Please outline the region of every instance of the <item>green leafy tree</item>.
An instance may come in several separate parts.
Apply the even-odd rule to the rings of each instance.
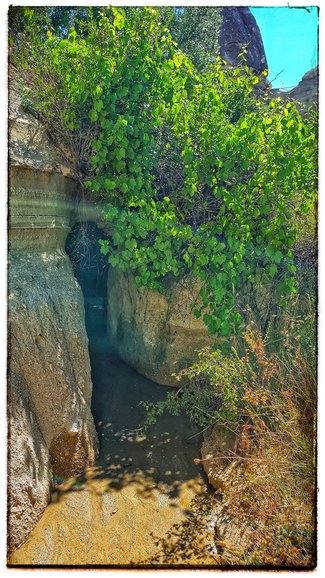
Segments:
[[[175,8],[174,16],[170,23],[170,30],[180,49],[190,57],[193,63],[200,72],[210,66],[209,65],[214,63],[219,50],[218,35],[221,22],[220,7],[208,7],[188,6],[181,8]]]
[[[298,233],[294,215],[310,210],[315,195],[316,149],[316,131],[313,116],[301,117],[294,104],[255,94],[253,88],[260,80],[244,65],[230,69],[218,57],[208,71],[199,72],[189,57],[180,50],[166,25],[166,11],[151,7],[122,9],[111,7],[95,10],[87,9],[87,18],[81,18],[63,35],[48,29],[45,44],[34,38],[32,17],[28,28],[31,38],[16,57],[29,81],[29,95],[54,138],[73,152],[76,174],[85,187],[105,204],[105,217],[110,226],[112,241],[102,241],[101,249],[112,265],[124,270],[133,270],[137,284],[162,291],[164,280],[191,274],[201,280],[200,302],[194,305],[194,316],[203,318],[210,332],[224,337],[242,331],[246,314],[238,307],[243,290],[267,285],[272,299],[283,306],[295,291],[293,246]]]

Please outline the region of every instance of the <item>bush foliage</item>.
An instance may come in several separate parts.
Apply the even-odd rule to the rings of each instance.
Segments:
[[[312,306],[302,319],[296,318],[295,330],[289,332],[290,327],[284,322],[281,347],[275,353],[253,324],[248,327],[245,336],[246,350],[241,358],[234,349],[231,356],[224,357],[220,352],[206,349],[200,353],[198,363],[180,373],[183,383],[179,390],[168,393],[166,399],[155,404],[144,402],[147,411],[147,426],[166,410],[176,416],[183,410],[205,430],[215,424],[234,432],[235,444],[221,451],[210,445],[210,454],[202,460],[194,459],[195,463],[205,462],[210,468],[215,462],[214,479],[221,486],[217,493],[221,511],[231,525],[242,528],[243,534],[242,544],[233,544],[221,536],[217,545],[222,552],[218,559],[220,564],[282,567],[312,567],[315,562],[315,500],[316,494],[315,475],[316,395],[315,326],[314,310]]]
[[[201,280],[200,303],[194,307],[194,316],[202,316],[210,332],[224,337],[242,331],[245,319],[238,305],[238,294],[245,284],[269,287],[271,298],[283,306],[295,291],[295,267],[292,249],[298,233],[295,216],[311,210],[315,192],[316,152],[315,120],[311,114],[302,119],[293,103],[272,99],[256,88],[261,81],[244,63],[238,68],[228,67],[218,56],[206,71],[199,72],[189,57],[179,49],[166,26],[166,11],[158,8],[110,8],[87,9],[86,17],[74,13],[70,29],[61,24],[58,31],[48,26],[44,43],[44,26],[35,21],[35,11],[27,8],[27,23],[14,58],[28,80],[27,97],[46,124],[53,139],[72,152],[77,179],[105,205],[105,218],[111,226],[111,242],[103,241],[101,249],[113,266],[134,271],[137,284],[162,291],[162,281],[166,276],[176,278],[190,272]]]

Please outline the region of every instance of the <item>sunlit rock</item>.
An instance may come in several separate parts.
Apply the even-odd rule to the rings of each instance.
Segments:
[[[166,287],[164,294],[145,288],[137,288],[132,273],[128,272],[123,273],[116,268],[110,268],[108,275],[107,307],[108,315],[108,333],[112,343],[121,357],[142,374],[161,384],[170,385],[177,385],[177,380],[171,375],[191,365],[197,356],[197,352],[205,346],[212,344],[213,340],[201,318],[196,319],[193,314],[192,305],[199,297],[199,285],[189,279],[172,283]]]
[[[9,366],[8,394],[9,436],[8,494],[9,500],[8,523],[8,550],[16,549],[26,538],[48,503],[52,474],[68,476],[79,472],[94,461],[97,445],[97,438],[90,408],[92,388],[82,293],[74,277],[70,261],[64,250],[65,242],[73,217],[76,189],[68,167],[46,137],[37,120],[23,113],[17,94],[15,82],[10,84],[9,131],[10,148],[9,199]]]

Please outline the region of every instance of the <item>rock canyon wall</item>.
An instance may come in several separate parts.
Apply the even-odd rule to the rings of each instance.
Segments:
[[[76,194],[76,186],[58,152],[49,142],[40,124],[22,111],[16,83],[11,73],[10,83],[9,136],[10,140],[9,213],[8,326],[9,341],[8,394],[8,446],[9,454],[8,477],[8,550],[16,549],[26,538],[48,503],[52,475],[64,477],[75,474],[94,462],[97,449],[97,437],[90,409],[92,387],[88,351],[88,343],[84,322],[84,310],[82,293],[74,277],[70,262],[64,250],[65,242],[73,217]]]

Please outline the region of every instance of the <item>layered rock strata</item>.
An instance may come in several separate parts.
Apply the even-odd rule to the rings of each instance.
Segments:
[[[70,262],[64,250],[65,242],[73,216],[76,193],[76,186],[59,154],[47,140],[44,130],[35,119],[22,112],[16,85],[11,82],[9,128],[10,151],[9,204],[8,334],[9,338],[8,375],[8,546],[10,551],[18,547],[26,538],[48,503],[52,475],[67,477],[77,473],[94,462],[97,447],[97,437],[90,409],[92,388],[82,292],[74,277]]]

